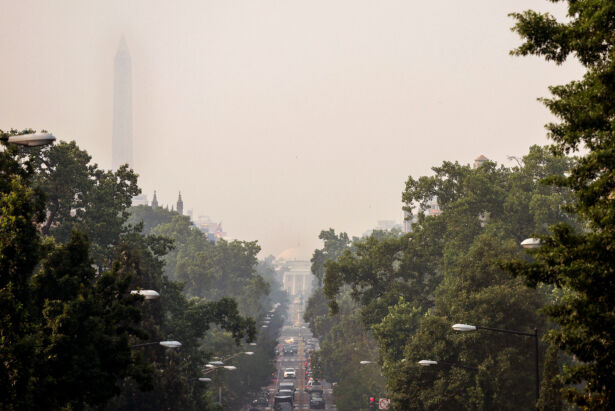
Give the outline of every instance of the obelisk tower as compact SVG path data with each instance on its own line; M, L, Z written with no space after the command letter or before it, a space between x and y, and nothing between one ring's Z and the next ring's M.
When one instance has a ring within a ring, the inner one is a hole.
M114 170L127 163L133 169L133 146L132 123L132 88L131 59L129 51L124 38L122 38L119 45L115 58L114 71L114 95L113 118L112 155L112 166Z

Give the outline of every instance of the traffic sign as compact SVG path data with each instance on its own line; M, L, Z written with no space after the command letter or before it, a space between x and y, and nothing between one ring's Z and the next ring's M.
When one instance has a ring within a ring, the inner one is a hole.
M379 409L381 410L385 410L389 409L390 403L390 399L384 398L380 398L379 401Z

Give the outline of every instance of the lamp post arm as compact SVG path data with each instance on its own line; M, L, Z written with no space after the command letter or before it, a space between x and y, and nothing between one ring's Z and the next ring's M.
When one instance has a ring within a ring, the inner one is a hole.
M502 329L490 327L480 326L476 326L476 329L481 329L491 331L504 333L518 335L528 336L532 337L537 338L537 332L531 333L513 330Z
M161 344L158 342L150 342L146 343L143 343L129 346L132 348L147 346L152 345L156 345Z
M438 365L440 364L457 367L469 370L478 371L478 368L464 365L458 363L454 363L441 361L437 361Z
M536 327L533 333L495 328L482 326L476 326L476 329L482 329L490 331L498 332L517 335L528 336L534 338L535 358L535 391L536 401L538 402L540 394L540 385L539 362L538 332Z

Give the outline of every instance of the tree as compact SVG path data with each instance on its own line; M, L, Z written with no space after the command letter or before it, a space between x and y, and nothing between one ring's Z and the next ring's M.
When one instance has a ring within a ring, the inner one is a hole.
M532 253L536 261L528 263L520 260L507 266L512 272L525 278L530 285L549 284L563 289L567 294L544 310L559 327L551 331L550 339L579 362L565 369L564 376L567 384L584 384L581 389L567 388L568 401L588 409L611 409L615 407L615 304L615 257L611 249L615 243L615 125L613 121L615 110L615 64L613 26L615 19L615 3L606 1L567 1L568 14L565 21L559 21L551 15L530 10L512 15L516 20L515 30L524 41L513 53L517 55L537 55L561 65L572 54L587 69L582 79L550 88L553 97L541 100L560 121L548 124L549 137L553 140L553 151L561 155L576 152L583 154L567 176L549 177L545 181L570 190L574 193L574 202L568 206L576 214L584 228L580 231L565 224L553 225L548 235L542 236L542 247Z
M315 250L311 259L311 270L314 276L317 278L319 287L321 287L325 272L325 265L327 261L337 259L350 245L350 240L347 234L345 233L336 234L334 229L330 228L329 230L322 230L319 235L319 239L323 241L323 248Z
M98 267L99 273L110 268L115 247L118 243L120 236L131 229L126 224L129 216L128 209L132 202L132 198L141 193L137 183L137 175L125 165L114 172L99 169L97 164L91 164L91 156L74 142L59 142L52 146L31 149L35 155L28 157L34 169L34 184L42 188L47 197L46 210L46 220L40 229L44 235L53 235L58 242L66 242L70 240L73 230L78 230L86 234L90 242L90 254Z
M140 370L142 365L133 359L129 341L136 336L143 338L147 335L138 327L141 316L138 301L141 297L130 295L131 277L122 277L117 265L114 270L97 276L89 257L89 247L84 235L75 232L70 241L63 245L56 245L50 242L46 245L50 250L43 260L41 271L34 276L32 285L33 303L38 312L36 318L39 349L36 368L37 382L34 390L40 407L51 409L94 407L104 405L119 392L121 379L129 375L138 375L142 387L150 383L151 375Z
M513 409L508 398L517 397L516 407L531 408L535 405L535 381L526 364L533 361L533 340L507 335L456 335L450 325L460 322L531 332L534 327L544 330L546 322L536 311L547 300L543 289L537 291L526 286L521 280L512 278L500 268L500 261L524 255L519 244L526 232L545 231L548 225L570 218L560 205L571 197L567 190L539 184L540 177L550 173L565 173L572 160L552 155L547 149L533 146L516 168L505 168L489 161L475 169L449 162L434 168L435 175L417 179L409 178L403 196L408 211L418 210L417 220L411 233L401 236L372 236L357 242L339 258L326 264L324 293L334 309L340 297L348 293L361 309L363 326L373 330L378 343L379 361L395 406L404 409ZM422 369L415 363L423 358L478 367L477 373L461 367ZM441 216L427 216L422 209L438 195L443 197Z
M0 152L0 313L0 394L0 409L23 409L32 408L34 403L33 389L35 382L35 373L36 327L31 318L36 313L32 313L30 282L33 271L39 260L41 253L41 241L37 231L37 225L42 223L44 216L44 196L41 190L31 187L32 169L30 163L19 164L15 159L20 149L4 145L4 151ZM2 136L17 134L16 130L6 134L0 130Z
M3 313L0 320L0 359L2 366L0 373L0 407L4 409L82 409L87 406L97 407L102 405L117 392L119 380L130 371L132 363L128 342L130 335L140 335L137 327L139 312L135 307L138 298L129 294L128 281L109 272L97 277L92 269L88 244L84 237L76 232L65 245L57 245L51 238L43 244L38 228L44 226L46 204L43 190L36 187L35 162L37 149L7 147L0 155L0 305Z

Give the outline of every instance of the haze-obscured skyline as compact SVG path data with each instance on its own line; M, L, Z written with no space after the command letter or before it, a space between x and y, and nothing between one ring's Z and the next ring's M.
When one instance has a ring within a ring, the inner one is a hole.
M0 1L0 92L0 128L50 129L61 140L75 140L102 166L110 169L113 101L113 60L122 35L132 55L134 160L143 191L150 199L155 189L162 204L174 204L181 189L185 207L221 222L231 238L260 241L264 256L299 246L298 256L306 258L320 245L317 233L330 227L356 236L375 226L378 220L402 220L400 196L408 175L421 176L445 160L469 163L480 154L507 165L507 155L522 156L532 144L547 144L543 124L553 119L535 98L548 95L547 86L563 83L582 74L576 63L557 67L533 58L516 58L507 53L520 42L506 13L544 6L528 0L455 2L365 1L134 1Z

